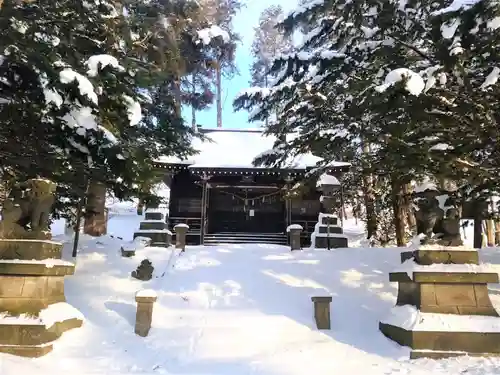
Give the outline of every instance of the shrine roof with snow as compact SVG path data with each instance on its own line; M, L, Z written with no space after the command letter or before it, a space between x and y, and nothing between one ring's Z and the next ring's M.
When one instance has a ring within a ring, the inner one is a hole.
M206 173L239 174L289 174L293 175L302 174L315 168L322 159L311 154L304 154L291 157L279 167L255 166L253 163L256 157L272 152L276 140L274 136L264 135L262 129L200 129L208 139L204 141L197 138L193 140L193 147L199 152L185 160L174 157L165 156L158 158L156 166L161 169L176 170L188 169L191 173L198 174ZM328 165L327 170L332 173L339 173L348 171L351 165L344 162L333 162Z

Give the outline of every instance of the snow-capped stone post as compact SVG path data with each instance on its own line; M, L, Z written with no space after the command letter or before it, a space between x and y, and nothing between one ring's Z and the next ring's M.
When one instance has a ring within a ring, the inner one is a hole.
M176 247L177 249L181 249L181 251L185 251L186 243L186 236L188 229L189 231L189 227L187 224L181 223L176 225L175 224L174 228L176 235Z
M137 307L135 327L135 333L142 337L146 337L149 333L152 323L152 316L154 304L157 299L157 295L155 291L151 290L141 290L136 293L135 299L137 303Z
M303 227L301 225L297 224L292 224L288 226L287 231L289 234L289 239L290 243L291 251L297 250L301 250L301 232L303 231Z
M398 283L398 295L396 305L389 316L380 322L379 327L384 335L402 345L412 347L411 358L429 357L436 358L470 354L475 355L500 355L500 317L489 299L487 283L499 283L499 276L495 269L479 265L479 253L474 249L463 246L460 238L458 209L451 195L441 193L435 188L425 188L426 198L421 198L418 205L417 226L423 235L422 242L414 250L401 253L402 267L389 274L389 281ZM434 227L439 228L439 234L434 234Z
M332 300L332 296L318 296L314 297L310 297L313 303L314 309L314 313L317 329L328 330L331 328L330 307Z

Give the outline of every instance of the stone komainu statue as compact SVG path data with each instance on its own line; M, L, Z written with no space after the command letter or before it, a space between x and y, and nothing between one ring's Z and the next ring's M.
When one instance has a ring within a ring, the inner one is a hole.
M55 200L56 184L46 179L31 179L23 183L17 184L10 192L3 205L2 212L2 220L0 223L0 238L32 238L41 239L50 238L49 227L51 210Z
M460 232L460 210L454 198L446 193L428 190L421 193L417 193L415 199L416 207L415 212L415 216L417 224L417 233L425 235L421 242L423 244L436 244L446 246L459 246L463 245Z

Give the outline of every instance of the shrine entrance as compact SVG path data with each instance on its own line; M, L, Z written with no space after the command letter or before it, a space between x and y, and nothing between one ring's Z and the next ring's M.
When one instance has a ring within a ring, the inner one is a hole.
M208 233L283 233L285 230L285 202L282 197L282 193L281 189L274 187L227 187L223 188L213 188L209 189L209 195L207 211L208 219Z

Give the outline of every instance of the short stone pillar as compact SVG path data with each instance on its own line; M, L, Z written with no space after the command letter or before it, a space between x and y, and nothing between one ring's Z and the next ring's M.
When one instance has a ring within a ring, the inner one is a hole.
M176 249L181 249L181 251L185 251L186 241L186 236L188 229L189 231L189 227L187 224L181 223L176 225L175 224L174 228L176 236L176 246L175 244Z
M332 296L317 296L311 298L314 305L314 315L316 323L318 329L327 330L331 329L330 310L330 304L332 301Z
M155 291L151 290L141 290L136 293L135 299L137 303L137 307L135 329L136 334L142 337L146 337L150 330L152 324L152 320L153 306L157 299L157 295Z
M301 225L297 224L293 224L289 226L288 225L287 231L289 234L290 243L291 251L296 250L301 250L301 232L303 231L303 227Z

